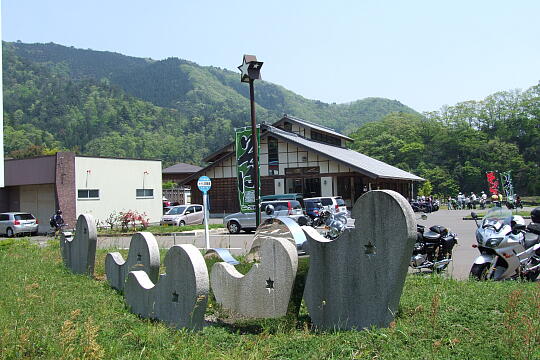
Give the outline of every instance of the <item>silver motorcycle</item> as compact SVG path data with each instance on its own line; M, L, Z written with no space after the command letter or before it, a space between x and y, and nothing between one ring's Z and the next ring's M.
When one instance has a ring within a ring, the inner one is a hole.
M523 218L518 215L512 215L511 210L496 207L489 210L480 223L476 212L470 213L477 225L476 237L477 243L472 246L479 249L481 255L477 257L470 271L470 277L479 280L504 280L521 278L534 281L540 273L540 247L538 235L525 232L526 227Z

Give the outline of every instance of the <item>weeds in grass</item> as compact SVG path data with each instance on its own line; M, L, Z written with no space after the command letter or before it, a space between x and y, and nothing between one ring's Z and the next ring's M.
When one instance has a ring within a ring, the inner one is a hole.
M527 295L521 290L515 290L510 293L504 313L503 325L506 330L504 337L508 346L507 348L512 350L508 355L517 359L534 359L534 351L540 347L540 283L536 286L536 290L531 294Z
M525 282L459 282L436 276L409 276L406 280L399 313L388 329L373 328L366 331L312 331L305 306L300 304L300 316L295 319L248 320L229 324L217 322L199 332L179 331L154 321L142 320L128 311L121 294L111 289L105 284L84 276L72 275L61 265L58 242L41 249L19 240L7 246L0 246L0 286L3 290L0 299L0 358L95 359L139 358L158 359L174 358L195 359L251 358L256 359L404 359L535 359L540 358L540 286ZM210 294L206 316L221 315L222 310ZM104 272L98 262L103 261L105 252L97 252L96 271ZM240 267L242 273L249 271L249 263ZM514 338L507 338L513 332Z
M81 329L80 323L81 311L80 309L76 309L71 312L69 319L64 322L58 336L62 354L61 359L82 359L98 360L104 358L104 350L101 345L96 341L99 329L99 326L95 325L93 318L90 316L83 324Z

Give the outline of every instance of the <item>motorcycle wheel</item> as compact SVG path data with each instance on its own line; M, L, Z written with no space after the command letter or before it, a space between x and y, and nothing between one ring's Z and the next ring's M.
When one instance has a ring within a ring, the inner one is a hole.
M441 267L438 267L433 269L435 273L440 274L438 273L442 273L445 269L446 270L449 264L446 264ZM450 259L452 258L451 254L445 258Z
M536 280L540 274L540 271L534 271L536 272L526 274L526 278L527 280L532 282L536 281Z
M470 277L476 280L483 281L488 280L488 272L490 267L490 263L484 263L482 264L473 264L473 265L470 272Z
M536 281L536 280L540 274L540 270L538 268L536 271L527 273L525 276L526 280L533 282ZM534 266L538 264L538 260L535 260L533 257L532 261L532 265Z

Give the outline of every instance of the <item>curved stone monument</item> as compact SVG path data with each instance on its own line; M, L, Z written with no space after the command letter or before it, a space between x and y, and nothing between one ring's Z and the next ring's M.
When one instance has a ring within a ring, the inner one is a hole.
M121 291L123 290L127 274L131 271L139 270L144 271L148 274L149 278L152 282L157 282L159 275L160 259L159 248L154 235L149 232L138 232L132 236L130 243L127 261L125 260L119 252L107 253L105 261L105 269L108 283L115 289Z
M209 287L209 281L207 268L203 256L195 246L189 244L172 246L167 253L164 262L168 273L160 275L158 282L154 284L145 271L129 271L124 289L125 300L130 307L132 312L142 317L159 320L178 328L185 328L195 330L202 328L204 320L204 315L208 299Z
M286 315L288 306L292 291L298 265L298 256L293 233L303 233L297 223L287 225L277 217L264 223L257 229L254 240L260 259L260 263L255 263L246 276L239 273L233 265L223 262L214 264L210 276L212 289L218 303L236 313L247 317L258 318L273 318Z
M81 214L78 218L76 225L75 237L71 232L62 232L60 238L60 248L64 264L74 273L79 274L86 274L92 276L94 272L95 259L97 240L97 228L93 216L89 214Z
M414 243L416 239L416 223L413 211L406 199L397 192L385 190L368 192L358 199L352 211L352 216L355 220L355 229L348 229L335 240L330 240L323 237L314 229L303 227L308 239L307 245L310 256L310 264L304 294L304 299L315 327L322 329L361 329L373 326L382 327L388 326L397 311Z

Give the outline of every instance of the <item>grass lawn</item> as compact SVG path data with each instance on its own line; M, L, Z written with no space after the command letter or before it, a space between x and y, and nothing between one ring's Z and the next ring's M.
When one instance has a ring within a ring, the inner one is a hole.
M140 319L128 311L121 294L110 288L104 279L104 251L97 251L95 279L71 273L63 267L57 242L51 242L49 247L40 248L24 239L9 239L0 242L0 286L2 290L0 298L0 359L36 358L61 359L335 359L540 359L540 283L504 282L460 282L437 276L408 276L396 320L389 328L360 331L316 332L310 330L309 319L303 306L299 316L272 320L254 320L233 325L218 322L197 333L174 330L158 322ZM210 301L206 314L222 316L214 301Z
M513 215L518 215L530 218L531 214L530 215L530 211L526 211L513 209L514 210L509 210L511 211ZM479 221L480 220L484 217L487 212L488 211L479 211L477 212L473 210L478 216ZM468 215L463 218L465 219L474 219L470 216L472 215Z

